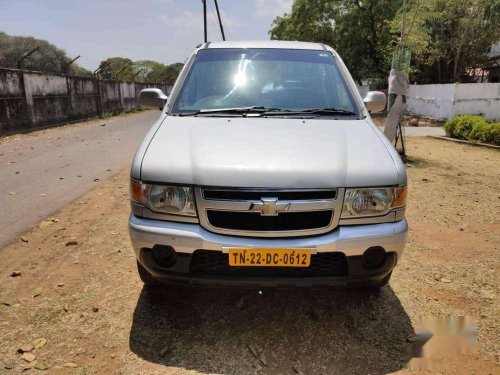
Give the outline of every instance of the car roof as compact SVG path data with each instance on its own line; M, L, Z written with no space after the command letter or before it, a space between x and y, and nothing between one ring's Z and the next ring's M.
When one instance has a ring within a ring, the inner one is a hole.
M200 49L212 49L235 48L263 48L286 49L320 50L327 50L327 46L320 43L315 43L295 41L266 40L262 41L252 40L254 41L221 41L205 43L200 46Z

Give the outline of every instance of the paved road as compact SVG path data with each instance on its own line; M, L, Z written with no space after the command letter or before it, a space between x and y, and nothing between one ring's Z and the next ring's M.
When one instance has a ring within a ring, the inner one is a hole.
M117 172L128 166L143 136L158 117L160 111L147 111L140 113L87 123L83 123L0 139L0 249L9 241L68 203L77 198Z

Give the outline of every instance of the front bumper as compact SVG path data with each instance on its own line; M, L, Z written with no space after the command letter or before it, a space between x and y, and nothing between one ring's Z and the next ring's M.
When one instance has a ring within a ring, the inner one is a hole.
M381 280L391 271L402 254L407 239L408 227L405 219L391 223L345 226L341 226L329 233L320 236L293 238L253 238L230 236L213 233L204 229L198 224L163 221L140 218L132 214L129 219L129 230L132 244L138 260L155 278L173 282L185 282L199 284L225 284L274 286L275 285L346 285ZM223 252L232 247L285 248L309 248L318 253L334 252L346 255L349 267L349 275L340 277L316 277L303 278L257 277L233 278L212 276L197 276L190 273L189 263L192 254L199 249ZM177 264L168 270L154 264L148 250L156 245L172 246L179 256ZM387 254L384 264L375 270L363 270L361 266L361 257L366 249L375 246L383 247Z

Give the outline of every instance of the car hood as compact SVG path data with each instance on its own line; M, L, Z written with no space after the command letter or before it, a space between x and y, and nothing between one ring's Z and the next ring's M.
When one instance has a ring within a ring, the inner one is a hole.
M265 118L177 117L168 116L157 130L143 156L140 178L144 181L212 186L239 187L312 188L379 186L399 185L400 179L394 153L388 150L392 146L383 140L383 135L365 120L301 119Z

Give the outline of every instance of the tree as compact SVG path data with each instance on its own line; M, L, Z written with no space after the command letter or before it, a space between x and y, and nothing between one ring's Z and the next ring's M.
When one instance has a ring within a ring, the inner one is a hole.
M164 75L163 82L164 82L169 85L173 85L175 82L178 76L184 65L183 63L174 63L172 64L167 66L167 68Z
M407 11L405 32L408 36L405 43L412 52L413 58L413 79L421 83L443 83L464 81L468 80L467 71L480 67L488 60L487 53L489 47L500 39L500 0L414 0L409 2ZM401 11L393 22L393 30L401 28Z
M135 79L142 81L153 81L159 78L162 73L166 68L164 64L151 60L142 60L134 62L134 71L138 73Z
M74 63L72 63L70 71L72 72L71 74L78 76L92 76L93 74L93 72L86 69Z
M67 65L71 60L64 51L46 41L30 37L10 36L3 32L0 32L0 66L8 68L17 68L17 61L23 57L28 52L37 47L39 47L37 51L21 62L23 69L65 74L82 74L91 73L75 64Z
M356 81L381 79L385 81L391 66L393 53L401 42L400 37L403 14L405 14L404 47L410 50L412 56L410 78L421 83L443 83L465 81L469 79L467 73L483 66L488 60L487 53L490 46L500 40L500 0L408 0L407 8L403 9L401 0L295 0L290 14L285 14L275 19L269 32L272 39L299 40L325 43L335 48L343 58Z
M273 21L272 28L269 32L271 39L311 41L334 45L336 41L334 37L334 19L338 16L337 9L333 2L321 0L296 0L293 5L291 14L285 13L282 17L279 16Z
M391 56L396 44L396 36L391 30L391 22L402 4L402 0L332 0L328 1L320 0L295 0L291 12L275 19L269 32L272 39L311 41L328 44L337 50L342 57L356 81L386 79L390 68Z
M174 83L178 75L184 64L180 63L175 63L170 65L166 65L152 60L142 60L134 62L130 59L121 57L112 57L101 62L100 66L103 66L99 73L102 78L108 79L131 80L146 82L164 82L170 85Z

